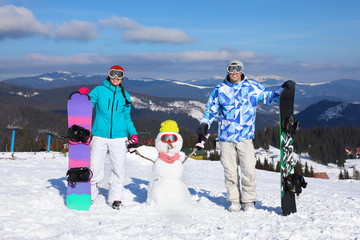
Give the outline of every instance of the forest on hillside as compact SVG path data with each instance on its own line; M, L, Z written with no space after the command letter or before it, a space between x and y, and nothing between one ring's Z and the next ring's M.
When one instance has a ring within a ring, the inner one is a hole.
M343 168L345 162L346 156L345 146L355 148L360 146L360 128L353 126L343 126L341 125L337 128L325 126L318 126L302 129L299 134L294 137L294 148L297 153L308 153L311 158L317 162L326 165L330 163L334 163ZM262 147L266 150L270 144L271 145L279 149L279 138L280 136L278 128L267 127L266 129L263 129L256 133L254 141L255 148Z
M23 128L16 131L14 151L24 152L27 151L43 151L47 149L48 134L39 132L40 129L50 130L61 136L67 135L67 120L66 115L57 113L52 113L22 106L10 106L2 103L1 107L0 120L0 151L10 151L12 133L11 129L5 128L9 124L17 124ZM346 158L345 146L352 148L360 147L360 128L355 126L340 126L336 128L332 127L322 126L308 127L301 130L299 134L294 137L294 148L297 153L308 153L312 159L322 164L336 163L339 166L343 166ZM133 121L137 129L140 141L139 145L153 145L155 137L158 133L162 120L138 118L134 118ZM254 145L256 149L261 148L268 149L270 145L279 148L279 140L280 136L278 127L269 126L259 130L255 133ZM183 148L193 148L197 140L195 131L197 126L193 129L189 129L179 125L180 133L184 139ZM51 144L51 150L56 151L64 151L64 141L56 137L52 137ZM216 135L212 135L206 145L206 149L214 149L215 145Z
M326 165L330 163L334 163L341 167L344 167L345 159L349 156L346 156L345 146L348 146L353 149L360 146L360 128L355 126L343 126L341 125L337 128L322 126L309 127L301 130L300 133L294 136L294 143L293 143L295 152L300 153L308 153L311 158L317 162ZM255 149L262 148L266 150L271 146L279 148L280 138L279 128L270 126L260 130L255 133L255 139L253 140ZM206 149L215 149L215 140L216 136L211 136L206 145ZM189 142L195 142L196 138L189 140L185 140L187 137L184 138L184 145ZM185 147L192 147L190 145Z

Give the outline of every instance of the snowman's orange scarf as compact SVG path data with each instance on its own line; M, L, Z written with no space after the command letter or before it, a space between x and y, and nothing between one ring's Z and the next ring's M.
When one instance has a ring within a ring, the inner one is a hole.
M163 162L171 164L173 163L180 158L180 155L177 153L176 153L172 156L170 156L163 152L159 152L159 155L158 156Z

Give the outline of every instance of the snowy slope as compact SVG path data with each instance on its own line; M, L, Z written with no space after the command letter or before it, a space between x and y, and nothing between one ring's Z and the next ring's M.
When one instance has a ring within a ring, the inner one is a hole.
M0 187L0 239L224 239L360 239L360 181L331 179L326 180L307 178L308 185L298 202L298 213L285 217L281 216L279 189L279 173L263 171L257 171L258 183L258 199L255 212L247 212L231 213L226 210L228 206L224 185L223 170L219 162L188 160L185 164L184 181L191 193L191 206L185 210L166 211L145 205L149 181L153 180L152 163L135 155L128 154L125 190L124 208L118 212L105 204L110 170L108 161L106 167L106 175L100 187L100 196L88 212L68 210L65 205L66 186L65 173L67 169L68 159L60 153L50 152L48 153L15 153L13 160L10 153L0 153L0 172L1 176ZM146 154L150 157L154 156L154 149L149 147L141 147L142 154Z
M326 172L331 180L335 180L338 179L341 169L338 168L336 164L328 164L328 166L323 165L315 162L311 160L308 154L303 154L301 155L294 153L294 158L295 160L300 162L304 167L307 162L310 171L310 167L313 167L315 173L316 172ZM270 164L273 158L275 166L278 161L280 161L280 150L271 146L270 145L269 150L265 150L261 148L256 150L255 154L257 158L259 158L262 163L266 157L267 158ZM349 172L350 176L352 176L353 172L352 168L355 167L359 172L360 168L360 160L356 159L352 160L353 159L347 159L345 163L345 167Z

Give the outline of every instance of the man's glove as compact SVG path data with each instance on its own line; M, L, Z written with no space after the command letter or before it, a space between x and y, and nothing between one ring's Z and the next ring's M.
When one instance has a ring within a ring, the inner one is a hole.
M79 89L78 92L83 95L85 95L89 93L89 89L87 87L83 87Z
M206 136L208 133L208 124L204 123L201 123L197 130L196 129L196 133L199 135L197 136Z
M202 150L204 147L204 145L209 136L208 129L208 124L202 122L196 131L197 135L198 135L198 139L196 145L195 145L198 150Z
M289 80L285 82L282 86L284 89L287 88L289 89L294 87L295 86L295 82L291 80Z
M129 152L131 153L135 152L138 146L138 136L136 135L132 135L131 139L127 141L126 140L126 145Z

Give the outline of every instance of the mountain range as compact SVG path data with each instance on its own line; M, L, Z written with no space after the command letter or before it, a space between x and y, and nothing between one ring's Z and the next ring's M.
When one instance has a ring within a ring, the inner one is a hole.
M125 78L123 84L129 93L137 93L149 96L169 98L175 98L196 99L205 102L213 89L217 84L223 82L222 78L190 80L184 82L168 79L159 80L151 78L139 79L140 80ZM320 83L302 83L298 82L296 87L295 104L296 111L301 111L310 105L325 99L336 101L350 102L350 103L359 101L360 84L360 80L344 79ZM77 85L81 86L98 85L107 77L104 75L87 75L78 73L60 72L52 72L30 77L22 77L7 79L1 82L37 89L49 89L60 88ZM259 82L272 90L283 84L287 79L277 76L262 76L258 77L250 76L248 78ZM269 109L274 109L264 106L264 113L269 113Z
M318 126L322 126L326 125L335 127L341 124L344 126L350 125L360 126L360 103L349 103L337 101L323 100L315 104L311 105L304 110L299 113L295 116L302 125L304 127Z
M211 79L191 80L184 82L169 80L144 79L136 80L125 78L123 82L125 89L131 93L133 106L132 117L141 123L141 119L154 120L157 124L166 119L175 119L179 125L190 131L195 130L203 113L207 99L213 88L224 80L217 78ZM9 114L13 108L14 112L19 107L37 109L37 114L52 112L64 117L60 124L66 123L66 103L68 95L83 86L87 87L91 90L105 80L105 76L97 75L96 76L64 72L44 73L37 76L8 79L0 82L0 105L7 109L7 113L0 112L0 128L4 130L6 124L18 121L15 114ZM359 102L360 84L358 80L343 79L335 81L315 84L306 83L297 83L295 104L296 116L304 127L319 125L328 125L333 126L353 124L360 126L360 106ZM278 120L278 107L259 104L258 108L256 125L257 129L263 128L269 125L276 125ZM248 78L258 81L267 87L274 90L284 82L284 78L273 76ZM48 122L44 128L51 127L52 122ZM148 131L145 123L142 131ZM211 131L217 131L214 126Z

